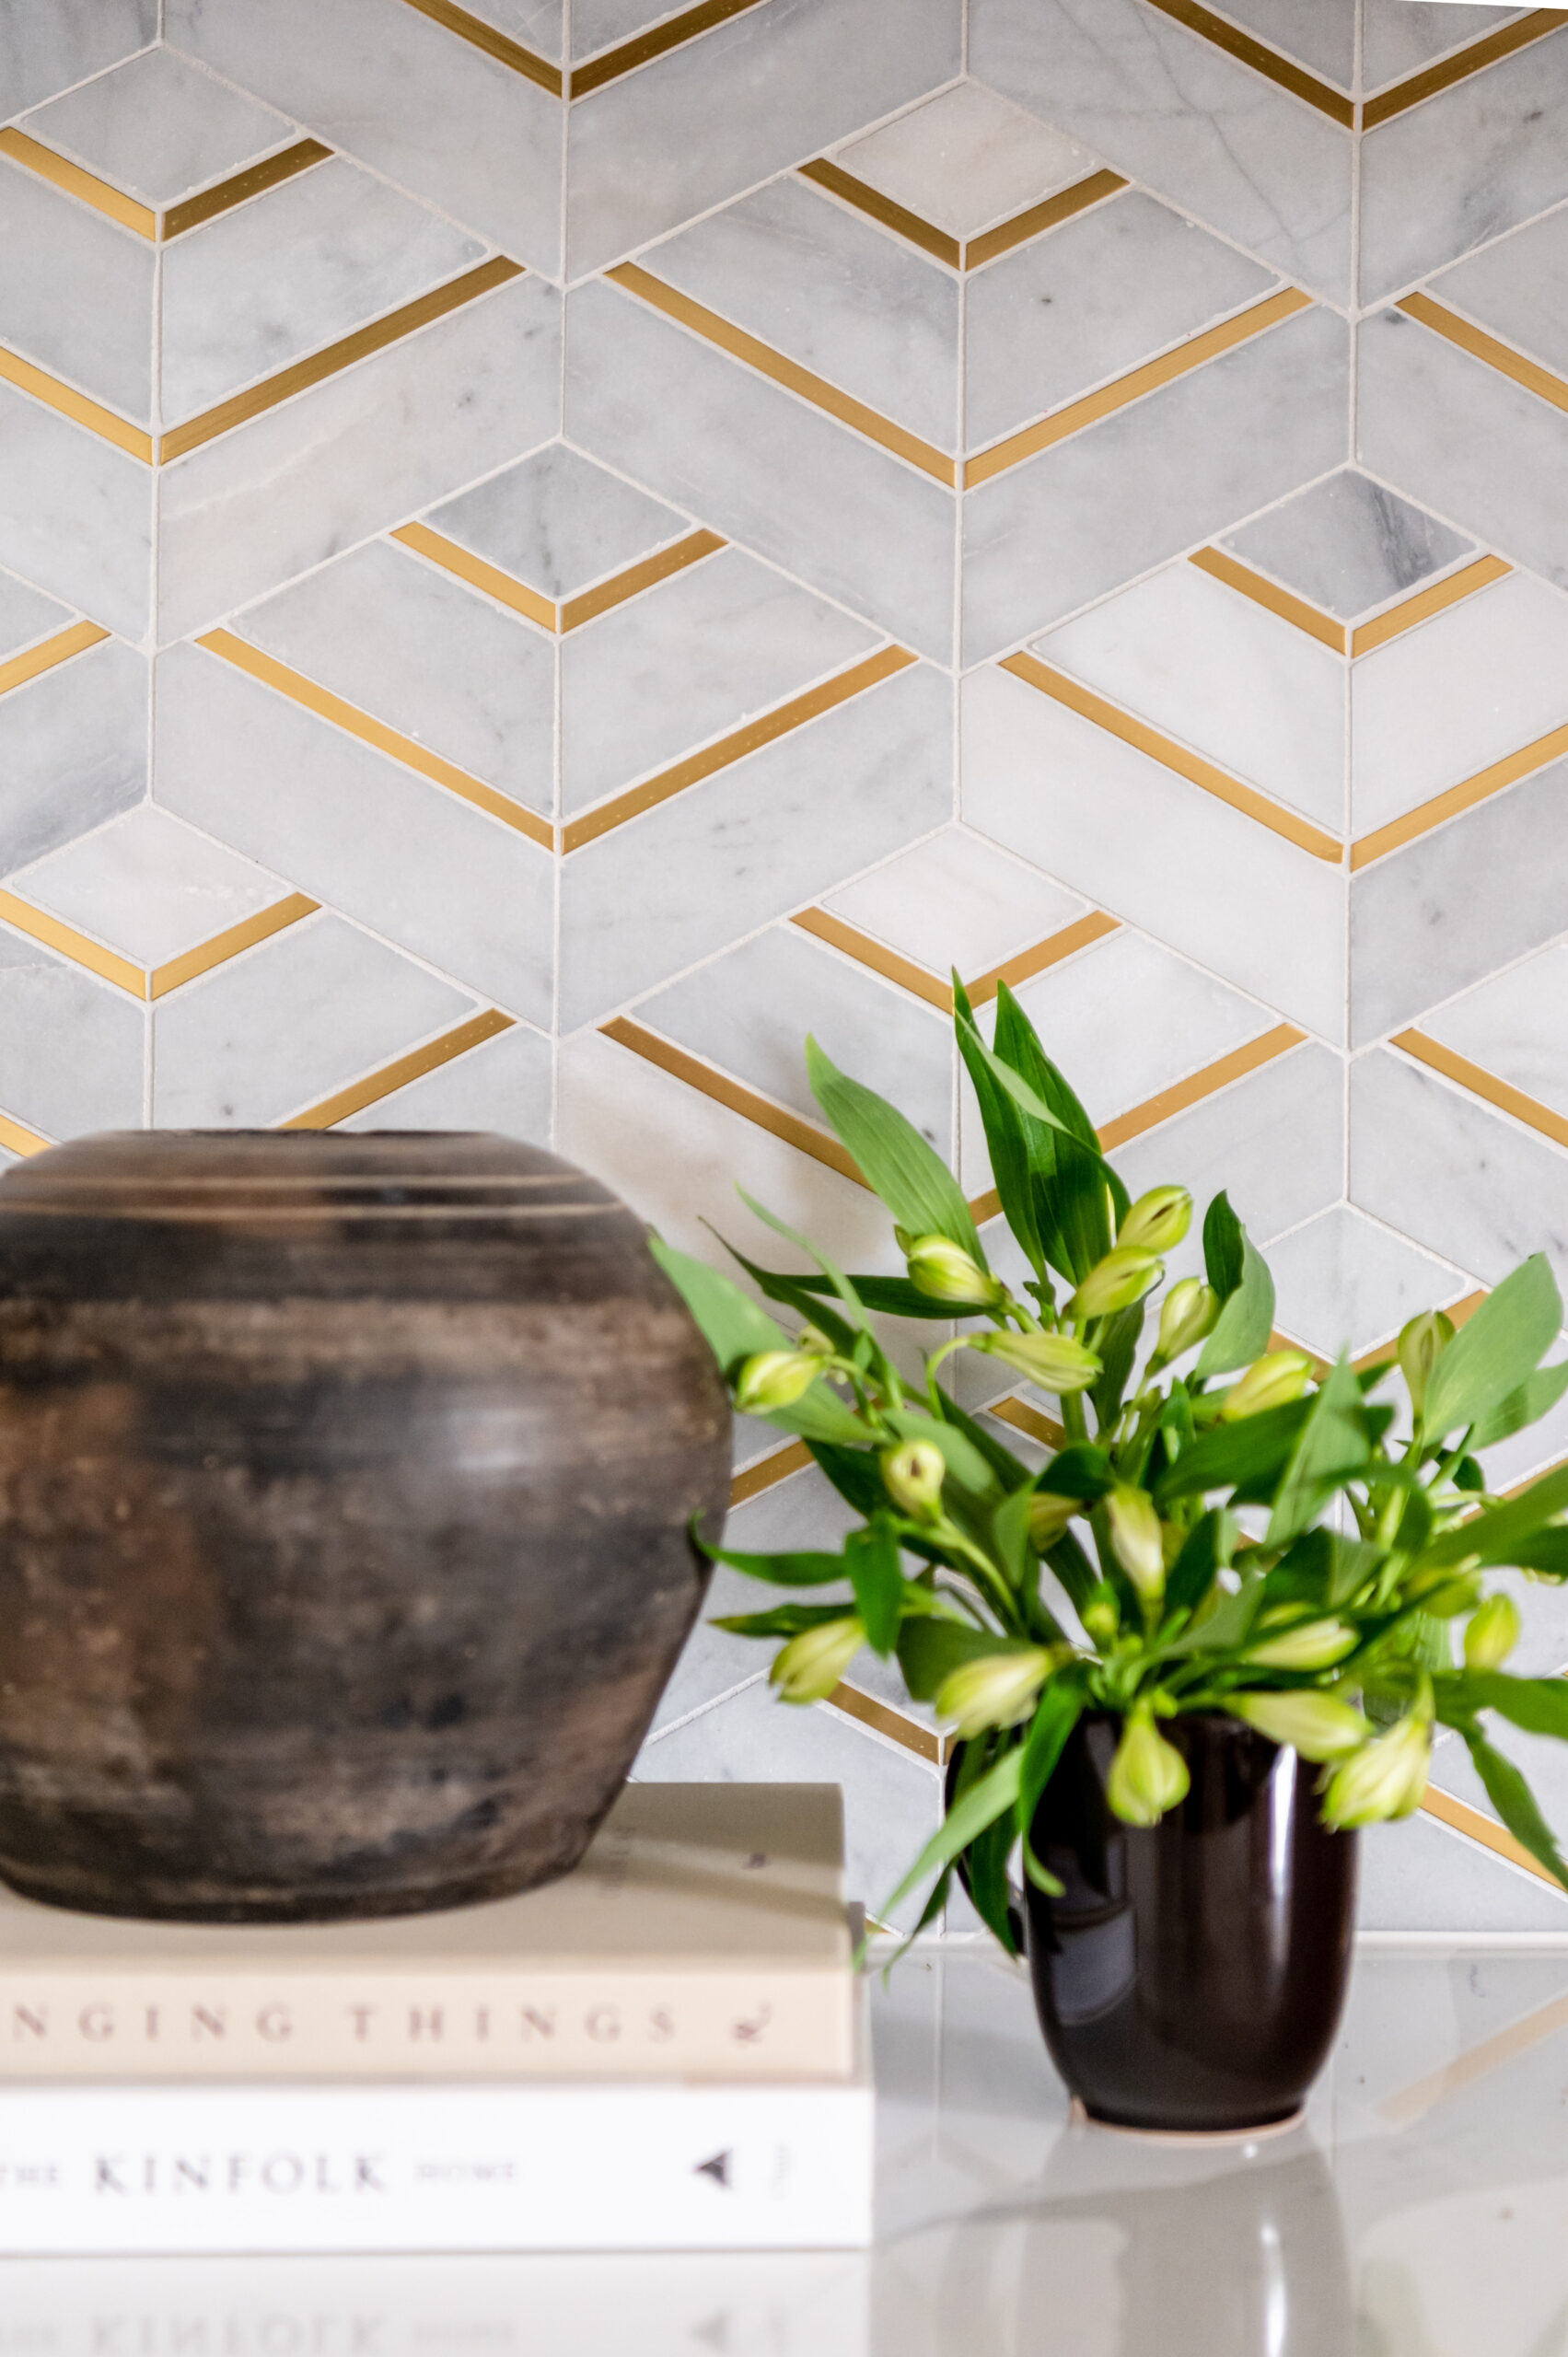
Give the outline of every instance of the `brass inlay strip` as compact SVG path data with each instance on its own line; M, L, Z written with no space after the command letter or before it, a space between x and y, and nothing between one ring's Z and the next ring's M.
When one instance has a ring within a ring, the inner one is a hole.
M1309 635L1340 656L1347 654L1348 633L1344 625L1315 606L1277 585L1217 548L1208 546L1191 554L1189 563Z
M1054 1450L1060 1450L1065 1444L1067 1435L1063 1427L1016 1396L1009 1396L992 1404L982 1411Z
M1189 339L1175 350L1143 366L968 459L963 472L966 488L983 482L1311 306L1310 296L1290 286L1217 326Z
M0 694L17 687L110 636L110 633L88 621L79 621L30 649L0 665Z
M559 99L563 93L563 77L560 68L500 31L497 28L454 4L454 0L405 0L411 7Z
M560 605L423 524L415 523L396 529L391 537L552 633L571 630L653 586L726 545L721 537L703 528Z
M1416 1029L1410 1028L1391 1038L1389 1044L1561 1145L1568 1148L1568 1120L1521 1090Z
M9 891L0 890L0 920L139 999L145 998L145 978L141 968Z
M1450 57L1421 70L1410 77L1364 102L1361 117L1363 130L1369 130L1525 47L1568 22L1568 13L1540 8L1493 32Z
M48 1149L52 1142L5 1115L0 1113L0 1145L23 1158Z
M1355 629L1352 640L1352 654L1363 656L1479 590L1507 575L1513 568L1501 558L1488 555L1466 566L1459 571Z
M800 166L800 174L955 270L961 266L964 252L958 239L921 217L824 157Z
M981 266L1124 189L1129 184L1122 176L1103 168L965 242L962 263L966 272Z
M1198 0L1150 0L1150 5L1346 128L1354 126L1354 105L1351 99L1214 13Z
M827 1705L900 1745L905 1749L936 1766L945 1766L947 1756L947 1737L942 1733L909 1718L888 1704L842 1681L825 1699Z
M153 444L150 435L17 355L0 346L0 377L149 466L153 461Z
M549 822L417 743L224 629L203 634L195 643L253 678L420 773L548 849L554 849L554 832Z
M1561 1894L1562 1886L1502 1825L1474 1807L1429 1783L1420 1805L1422 1810L1540 1879Z
M558 612L554 602L424 525L412 522L393 531L391 537L552 633L558 628Z
M1281 1023L1252 1041L1217 1060L1098 1129L1101 1144L1109 1153L1271 1062L1302 1041L1307 1034L1289 1023Z
M578 99L760 4L760 0L700 0L700 4L571 70L570 97Z
M159 458L166 464L436 320L523 273L521 265L498 255L447 283L201 414L163 433Z
M1251 819L1322 860L1337 865L1342 859L1342 847L1337 840L1144 724L1026 651L1006 657L1000 667Z
M681 540L564 602L560 608L558 628L566 633L667 579L727 545L720 536L701 528Z
M804 1441L796 1441L746 1468L732 1478L729 1504L732 1510L750 1499L770 1490L813 1462L809 1450Z
M0 153L151 242L157 237L157 223L155 212L15 127L0 130Z
M311 1109L276 1125L285 1131L331 1128L388 1095L438 1068L487 1039L514 1027L514 1018L492 1008L468 1020L426 1045L393 1061L375 1073L324 1099Z
M797 913L791 922L946 1014L952 1013L951 987L922 967L827 911L814 907ZM967 986L971 1004L983 1004L995 995L1000 983L1016 986L1118 928L1121 921L1097 911L995 967Z
M184 981L202 974L316 910L318 903L296 893L151 972L109 948L32 903L7 891L0 890L0 920L142 1001L156 1000Z
M1560 1996L1505 2029L1493 2035L1380 2105L1380 2115L1396 2129L1409 2128L1431 2110L1437 2103L1542 2042L1568 2024L1568 1996ZM1559 1887L1527 1852L1514 1859ZM1429 1812L1448 1822L1446 1810L1440 1806ZM1423 1806L1429 1806L1431 1787ZM1485 1818L1493 1832L1500 1830ZM1460 1830L1472 1830L1467 1823Z
M617 1017L600 1027L604 1035L663 1071L862 1187L865 1184L855 1164L838 1140L807 1120L628 1017Z
M1352 844L1349 863L1355 871L1415 840L1450 818L1476 805L1568 751L1568 725L1564 725Z
M1018 953L980 977L968 986L970 1002L977 1005L989 1003L1005 982L1011 990L1120 928L1121 921L1104 911L1092 911L1032 947Z
M146 997L155 1001L316 911L319 904L301 894L292 894L152 970L146 978Z
M1559 410L1568 411L1568 382L1452 312L1425 294L1418 291L1401 299L1396 308Z
M958 479L957 461L679 291L634 263L623 263L605 273L610 279L724 351L947 486L954 487Z
M331 156L333 150L311 138L305 138L167 209L162 216L161 236L166 242L281 184Z
M899 672L918 659L906 649L892 644L664 771L567 823L561 831L563 850L573 852L717 772L771 743Z

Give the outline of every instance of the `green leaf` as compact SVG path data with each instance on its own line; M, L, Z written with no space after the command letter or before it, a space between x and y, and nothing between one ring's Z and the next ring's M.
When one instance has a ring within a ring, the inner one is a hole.
M1324 1505L1355 1474L1365 1469L1371 1453L1366 1434L1361 1387L1347 1359L1342 1355L1315 1396L1277 1490L1264 1543L1272 1547L1283 1545L1312 1524Z
M1439 1715L1455 1723L1479 1710L1492 1709L1529 1733L1568 1739L1568 1679L1516 1678L1503 1671L1466 1668L1434 1681Z
M1142 1300L1096 1324L1093 1345L1101 1359L1102 1370L1090 1391L1100 1433L1107 1433L1116 1421L1145 1318L1146 1302Z
M1200 1355L1195 1373L1200 1379L1228 1372L1250 1364L1268 1350L1272 1329L1275 1296L1273 1283L1266 1264L1241 1229L1242 1271L1239 1282L1224 1306Z
M1159 1480L1154 1495L1161 1510L1178 1499L1222 1488L1235 1488L1275 1480L1288 1463L1298 1434L1310 1411L1311 1400L1300 1399L1202 1433Z
M1227 1195L1223 1191L1213 1199L1204 1218L1202 1236L1207 1281L1223 1306L1241 1283L1243 1271L1245 1231L1229 1203Z
M939 1420L962 1434L986 1462L998 1486L1007 1492L1030 1483L1030 1471L1018 1457L997 1438L993 1429L969 1414L938 1385L935 1388L935 1399L941 1408Z
M1479 1564L1511 1564L1516 1562L1516 1550L1532 1538L1568 1506L1568 1467L1559 1467L1502 1506L1486 1510L1437 1537L1411 1569L1419 1571L1456 1564L1473 1557Z
M858 1609L871 1649L884 1659L892 1653L901 1621L905 1584L900 1565L898 1537L889 1516L878 1515L864 1528L851 1533L844 1541L844 1557Z
M1560 1579L1568 1577L1568 1527L1554 1525L1520 1542L1511 1550L1509 1562L1519 1568L1544 1577Z
M1109 1492L1116 1479L1108 1450L1094 1442L1074 1443L1058 1453L1044 1467L1032 1485L1035 1489L1093 1503Z
M843 1602L833 1605L813 1606L799 1605L780 1607L762 1613L716 1618L708 1624L731 1633L754 1638L790 1637L846 1617L846 1608Z
M768 1299L779 1301L819 1328L843 1355L850 1355L858 1329L840 1315L838 1309L817 1296L819 1287L823 1295L833 1295L835 1290L827 1277L811 1278L762 1268L721 1237L726 1248Z
M1038 1201L1043 1198L1065 1254L1061 1271L1075 1283L1102 1258L1113 1240L1112 1215L1121 1216L1128 1207L1127 1192L1103 1155L1097 1132L1066 1080L1045 1051L1032 1025L1005 983L998 985L994 1051L998 1062L1029 1088L1051 1126L1041 1123L1037 1112L1029 1144Z
M759 1553L738 1551L698 1540L707 1557L751 1578L781 1585L808 1586L846 1580L850 1576L849 1566L843 1555L813 1550Z
M1080 1670L1067 1669L1048 1683L1026 1736L1016 1809L1016 1826L1026 1845L1026 1864L1031 1852L1030 1835L1035 1813L1086 1701L1085 1685L1087 1665Z
M1167 1578L1163 1608L1169 1613L1186 1613L1194 1610L1209 1591L1220 1568L1228 1566L1234 1552L1237 1533L1234 1517L1222 1508L1209 1509L1191 1530Z
M1489 1797L1512 1834L1564 1888L1568 1888L1568 1867L1559 1853L1556 1842L1520 1770L1504 1755L1493 1749L1475 1728L1467 1726L1460 1729Z
M976 1095L988 1147L992 1171L1004 1217L1039 1278L1044 1278L1049 1256L1042 1242L1031 1182L1029 1153L1017 1104L993 1070L993 1061L974 1023L972 1006L956 969L952 979L956 1039Z
M1246 1573L1237 1591L1225 1593L1210 1617L1160 1650L1175 1657L1200 1652L1225 1652L1243 1644L1264 1598L1265 1582L1260 1574Z
M877 1911L885 1921L904 1898L932 1875L947 1865L995 1820L1016 1806L1020 1783L1023 1748L1016 1744L952 1806L937 1833L929 1840L907 1875Z
M1538 1365L1562 1326L1562 1299L1544 1254L1537 1253L1521 1264L1490 1295L1441 1353L1427 1385L1422 1420L1424 1431L1432 1440L1481 1421L1516 1393Z
M991 1527L993 1550L1012 1586L1021 1591L1028 1585L1035 1553L1029 1534L1032 1489L1027 1485L1006 1495L993 1512Z
M898 1633L896 1652L911 1695L917 1701L932 1701L950 1671L972 1660L1032 1649L1029 1643L939 1616L906 1616Z
M886 1100L842 1073L810 1036L805 1044L807 1074L812 1091L830 1123L854 1159L865 1179L901 1226L912 1236L939 1234L965 1250L984 1269L985 1259L968 1203L951 1172L912 1124Z
M705 1337L722 1370L727 1376L740 1360L760 1353L787 1348L790 1341L776 1323L729 1277L672 1247L656 1235L649 1235L649 1247L656 1260L681 1295Z
M1076 1611L1081 1612L1100 1584L1098 1575L1076 1537L1069 1529L1054 1543L1043 1559L1062 1586Z
M974 1314L953 1305L940 1303L923 1294L907 1279L856 1272L847 1278L866 1310L877 1314L948 1322ZM813 1297L830 1293L834 1289L825 1277L803 1275L791 1281L800 1294ZM818 1316L814 1307L807 1307L807 1315Z
M1549 1367L1539 1367L1519 1387L1477 1421L1470 1440L1470 1448L1481 1451L1536 1422L1551 1409L1568 1387L1568 1359Z

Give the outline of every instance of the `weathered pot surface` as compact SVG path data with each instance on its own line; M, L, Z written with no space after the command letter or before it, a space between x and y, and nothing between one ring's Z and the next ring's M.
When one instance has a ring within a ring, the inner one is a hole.
M728 1403L711 1354L628 1211L597 1182L544 1152L485 1134L152 1132L88 1138L17 1165L0 1180L0 1876L29 1898L102 1913L241 1922L404 1913L509 1895L569 1869L621 1784L699 1606L706 1575L688 1532L694 1514L716 1532L728 1486Z

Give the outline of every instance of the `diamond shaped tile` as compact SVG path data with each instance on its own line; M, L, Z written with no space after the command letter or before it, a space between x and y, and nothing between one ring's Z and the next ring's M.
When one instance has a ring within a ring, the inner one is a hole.
M834 158L843 168L927 221L958 237L970 237L990 224L1016 214L1055 190L1088 175L1097 166L1091 154L981 85L970 82L943 93L876 132L838 150Z
M24 117L21 129L52 148L83 164L95 174L152 206L162 206L234 171L298 135L287 118L208 75L170 49L151 50Z
M1473 543L1395 493L1348 467L1292 498L1256 521L1225 537L1221 545L1332 614L1348 621L1439 574L1473 552Z
M1344 1347L1354 1356L1391 1338L1412 1315L1450 1303L1473 1289L1470 1280L1353 1209L1342 1205L1328 1211L1272 1247L1268 1257L1277 1287L1276 1322L1283 1332L1324 1356L1332 1358Z
M1491 1074L1568 1118L1568 946L1559 945L1543 949L1423 1018L1422 1029Z
M0 575L0 662L67 627L73 618L68 609L11 575Z
M1432 293L1496 334L1540 358L1561 374L1568 370L1568 212L1559 210L1515 232L1441 273L1432 283Z
M689 529L686 517L565 446L553 444L430 512L427 520L434 528L553 599L563 599L669 543Z
M1083 916L1088 905L1032 868L961 827L950 827L827 898L826 910L944 979L954 965L969 980L986 972L1015 953L1040 943Z
M285 897L290 888L283 880L162 810L144 803L113 822L13 876L8 884L20 897L145 967L156 968Z

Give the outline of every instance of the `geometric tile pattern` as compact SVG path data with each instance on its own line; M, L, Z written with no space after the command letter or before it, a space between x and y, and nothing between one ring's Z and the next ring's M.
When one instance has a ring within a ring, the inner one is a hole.
M0 1152L128 1122L500 1127L558 1142L692 1249L757 1237L730 1190L735 1176L862 1266L889 1249L875 1206L802 1086L800 1032L900 1097L994 1220L990 1169L944 1024L955 964L983 1010L1005 978L1071 1066L1132 1179L1225 1183L1277 1265L1281 1329L1313 1350L1376 1353L1416 1306L1468 1305L1537 1244L1568 1259L1568 23L1559 12L1338 0L17 0L0 32ZM702 1630L674 1679L639 1773L840 1775L868 1896L938 1809L941 1736L865 1662L813 1713L775 1710L750 1647ZM1442 1760L1441 1900L1468 1922L1535 1923L1479 1791ZM738 1434L735 1518L741 1541L831 1540L839 1510L794 1445ZM1568 1451L1567 1413L1510 1447L1510 1480ZM1023 1448L1050 1433L1040 1400L979 1393ZM1568 1629L1545 1622L1541 1667L1568 1661Z

